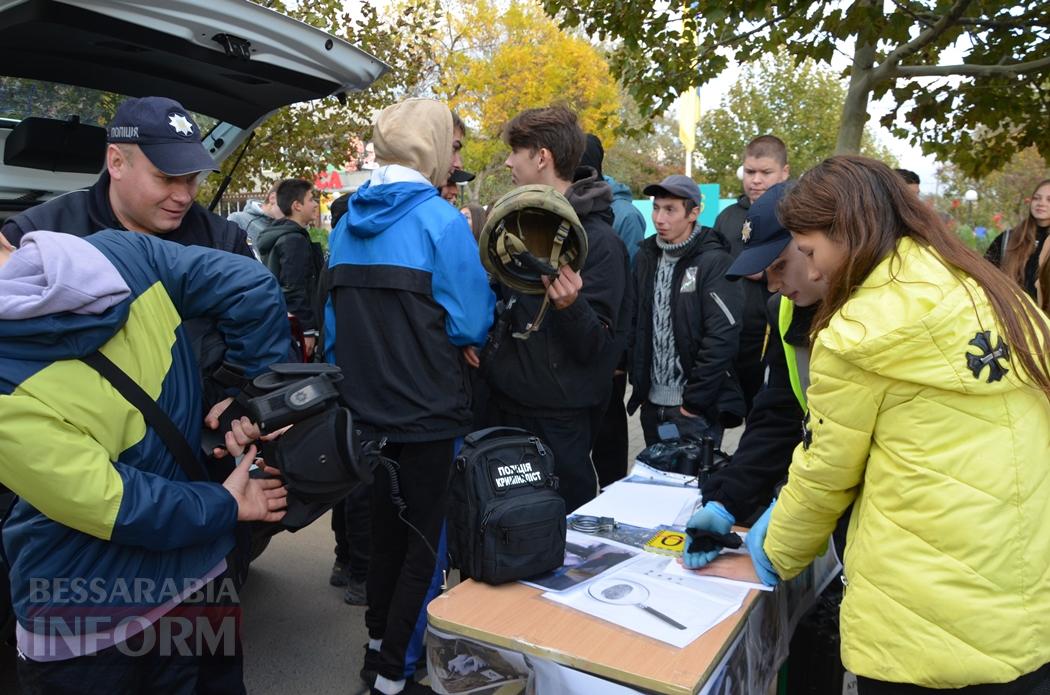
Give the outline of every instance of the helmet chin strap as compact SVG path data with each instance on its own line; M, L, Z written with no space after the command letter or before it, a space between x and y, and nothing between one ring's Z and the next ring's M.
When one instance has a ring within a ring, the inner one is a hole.
M527 340L533 332L537 331L542 323L550 304L550 298L549 293L545 293L543 301L539 310L534 320L527 325L524 331L511 333L513 338L521 340ZM566 221L562 221L555 234L550 254L550 258L553 263L559 262L562 247L570 229L570 224Z

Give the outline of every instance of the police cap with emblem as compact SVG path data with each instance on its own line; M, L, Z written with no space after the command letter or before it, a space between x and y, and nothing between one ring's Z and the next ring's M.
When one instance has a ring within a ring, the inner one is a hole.
M201 131L186 109L176 101L162 97L129 98L121 103L107 130L107 142L134 144L138 145L147 158L161 171L170 176L180 176L203 171L219 171L215 162L201 143Z
M789 182L776 184L765 191L750 207L745 224L744 248L727 271L726 278L731 280L763 272L779 255L791 240L791 235L783 226L777 215L777 206L789 187Z

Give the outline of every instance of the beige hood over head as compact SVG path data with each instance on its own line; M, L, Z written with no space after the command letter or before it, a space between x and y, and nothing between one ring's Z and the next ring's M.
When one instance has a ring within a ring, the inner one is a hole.
M451 164L452 152L453 122L451 111L444 103L430 99L412 98L385 108L376 117L373 130L373 140L377 162L381 165L397 164L417 170L436 186L441 186L447 181Z

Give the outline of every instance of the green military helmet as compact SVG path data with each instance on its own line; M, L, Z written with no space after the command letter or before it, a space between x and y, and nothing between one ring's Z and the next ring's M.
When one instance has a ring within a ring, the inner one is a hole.
M546 292L541 276L557 277L560 267L567 265L578 272L584 264L588 249L586 233L573 207L565 197L551 186L541 185L526 185L515 189L502 196L492 207L479 239L479 249L482 262L487 271L506 286L525 294L540 295Z

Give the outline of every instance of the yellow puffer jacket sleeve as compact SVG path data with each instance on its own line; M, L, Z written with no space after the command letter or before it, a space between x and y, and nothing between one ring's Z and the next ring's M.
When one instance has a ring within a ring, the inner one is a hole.
M782 490L770 522L764 548L780 577L787 580L800 573L821 551L841 515L854 500L862 484L871 444L871 438L882 396L879 379L844 360L818 341L814 346L810 366L811 384L807 392L809 412L807 440L798 446L793 455L787 484Z

